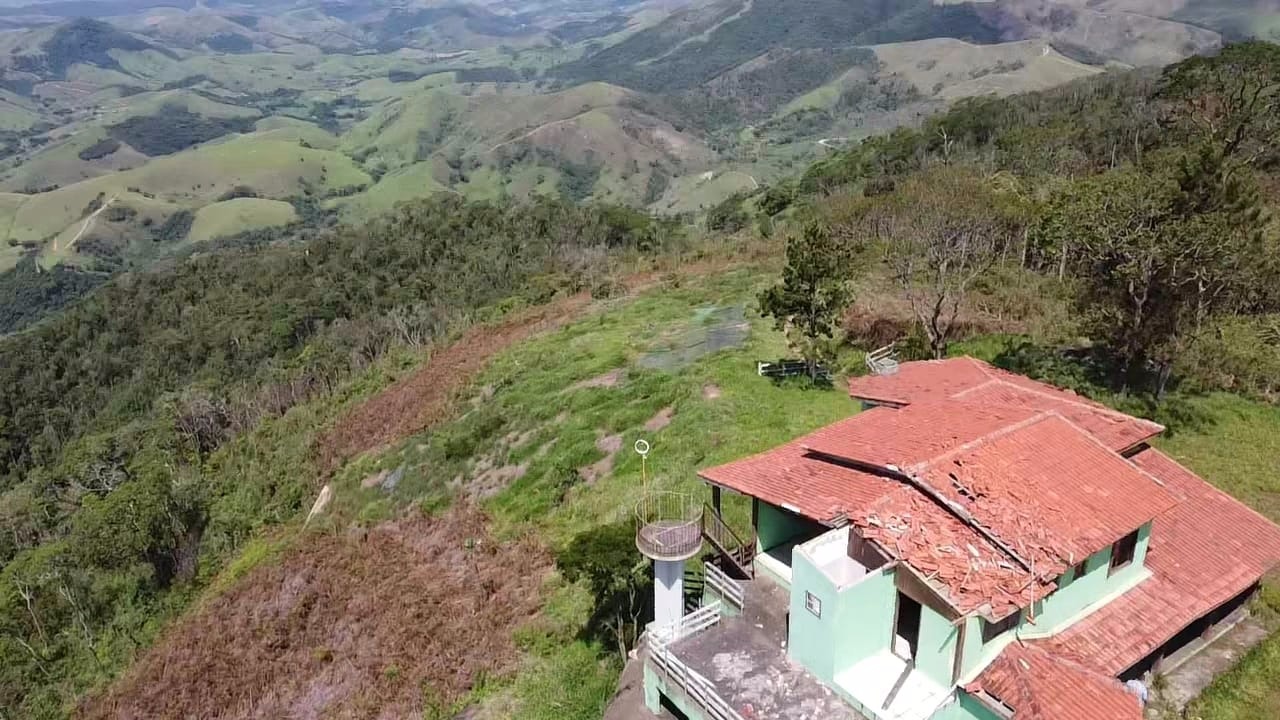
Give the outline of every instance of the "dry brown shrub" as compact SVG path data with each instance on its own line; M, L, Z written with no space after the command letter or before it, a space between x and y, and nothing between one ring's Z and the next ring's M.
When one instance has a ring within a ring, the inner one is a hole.
M511 672L519 658L512 631L533 617L541 605L540 589L553 562L528 534L509 544L495 543L485 530L486 518L471 507L459 506L440 517L407 519L385 524L363 535L314 536L278 563L260 567L231 590L205 604L176 624L107 695L88 702L78 715L88 719L230 718L420 718L431 702L449 702L465 694L483 673L491 677Z

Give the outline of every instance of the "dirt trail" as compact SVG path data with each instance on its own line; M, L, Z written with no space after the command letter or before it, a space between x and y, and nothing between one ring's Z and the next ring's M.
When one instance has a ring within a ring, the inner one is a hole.
M476 326L466 331L458 340L434 353L421 367L351 410L317 441L320 465L325 475L330 475L348 459L365 452L386 447L449 417L459 401L458 392L469 385L491 358L515 344L536 334L557 329L581 317L592 303L588 292L583 292L550 303L521 311L495 326ZM683 264L678 271L681 276L696 276L724 270L742 261L715 259ZM621 281L632 294L658 285L666 274L658 270L628 275Z
M68 242L67 247L69 249L73 248L83 235L92 227L97 216L107 209L117 198L117 195L113 195L100 207L88 216L84 221L76 235ZM53 250L57 252L58 248L56 237L53 244Z
M458 400L456 392L467 386L491 358L508 347L535 334L559 328L579 315L591 302L588 292L579 294L520 312L496 326L475 326L465 332L458 340L434 353L420 368L351 410L330 430L319 439L321 467L327 475L335 470L347 459L364 452L383 447L422 430L448 417Z
M599 108L594 108L574 115L570 117L551 121L542 124L514 138L499 143L489 148L485 153L492 153L502 147L519 142L546 128L575 121L585 115Z

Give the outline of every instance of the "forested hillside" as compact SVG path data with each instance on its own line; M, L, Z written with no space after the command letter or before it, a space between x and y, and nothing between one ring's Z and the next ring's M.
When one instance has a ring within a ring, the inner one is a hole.
M0 344L0 717L205 715L211 698L237 718L303 701L323 714L451 716L473 706L488 717L598 718L644 609L646 573L637 566L629 521L639 462L619 450L641 435L656 439L660 487L689 488L697 466L754 452L854 410L840 393L808 381L776 384L756 375L752 361L797 352L843 373L859 371L865 350L895 340L904 359L970 351L1168 423L1189 464L1274 517L1267 437L1227 473L1204 470L1243 424L1280 428L1274 401L1280 372L1280 237L1273 219L1280 117L1280 47L1249 42L1157 71L1113 71L1041 93L965 100L920 124L857 142L790 179L741 193L711 209L704 229L614 206L548 200L471 202L453 196L407 203L376 222L338 227L285 243L253 238L115 277L74 305ZM1275 637L1196 706L1206 720L1273 716L1275 699L1239 692L1241 685L1274 683ZM484 634L440 632L459 596L484 609ZM390 572L398 561L432 569L435 556L450 562L448 574ZM308 526L303 519L325 486L330 499Z
M1059 0L1049 8L1021 1L888 3L877 0L718 0L706 3L574 2L372 2L367 0L262 2L249 7L125 0L93 0L0 7L0 220L0 334L20 330L118 274L203 251L214 241L247 234L295 237L338 223L366 223L404 201L439 194L494 201L552 198L626 205L695 223L724 198L792 177L843 144L920 122L961 98L1037 91L1118 67L1158 66L1219 47L1224 38L1268 37L1276 9L1232 0L1213 3Z

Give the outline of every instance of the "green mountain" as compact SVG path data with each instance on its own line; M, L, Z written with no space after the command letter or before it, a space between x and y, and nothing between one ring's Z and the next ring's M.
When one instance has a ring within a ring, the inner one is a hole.
M1 8L0 21L14 30L0 34L0 299L0 333L16 330L115 274L202 250L219 237L293 238L313 227L366 222L403 201L439 194L494 200L551 197L621 204L696 221L727 198L783 181L843 144L919 121L964 97L1035 91L1125 66L1162 64L1217 47L1224 38L1270 34L1275 15L1255 5L1208 6L1136 0L1104 4L1076 2L892 3L863 0L719 0L711 3L513 2L264 2L250 6L117 0L78 0Z

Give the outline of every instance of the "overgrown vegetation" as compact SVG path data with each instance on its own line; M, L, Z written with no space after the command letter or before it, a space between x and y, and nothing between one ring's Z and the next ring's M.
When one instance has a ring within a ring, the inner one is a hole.
M115 152L120 146L120 142L114 138L106 137L79 151L78 156L81 160L89 161L105 157Z
M470 205L452 200L414 205L370 228L344 230L300 246L231 251L195 258L171 270L123 277L53 319L1 343L0 502L0 651L7 660L0 672L0 704L30 717L57 717L81 690L110 677L154 629L153 621L181 603L201 577L201 564L223 560L261 525L289 519L307 498L307 445L291 446L282 477L244 485L241 473L258 474L251 456L219 454L220 449L305 401L333 394L345 378L398 346L420 347L493 304L535 302L590 286L611 252L625 252L647 242L654 250L680 241L676 236L653 234L649 218L626 211L579 208L548 201L530 206ZM562 257L585 258L566 265Z

